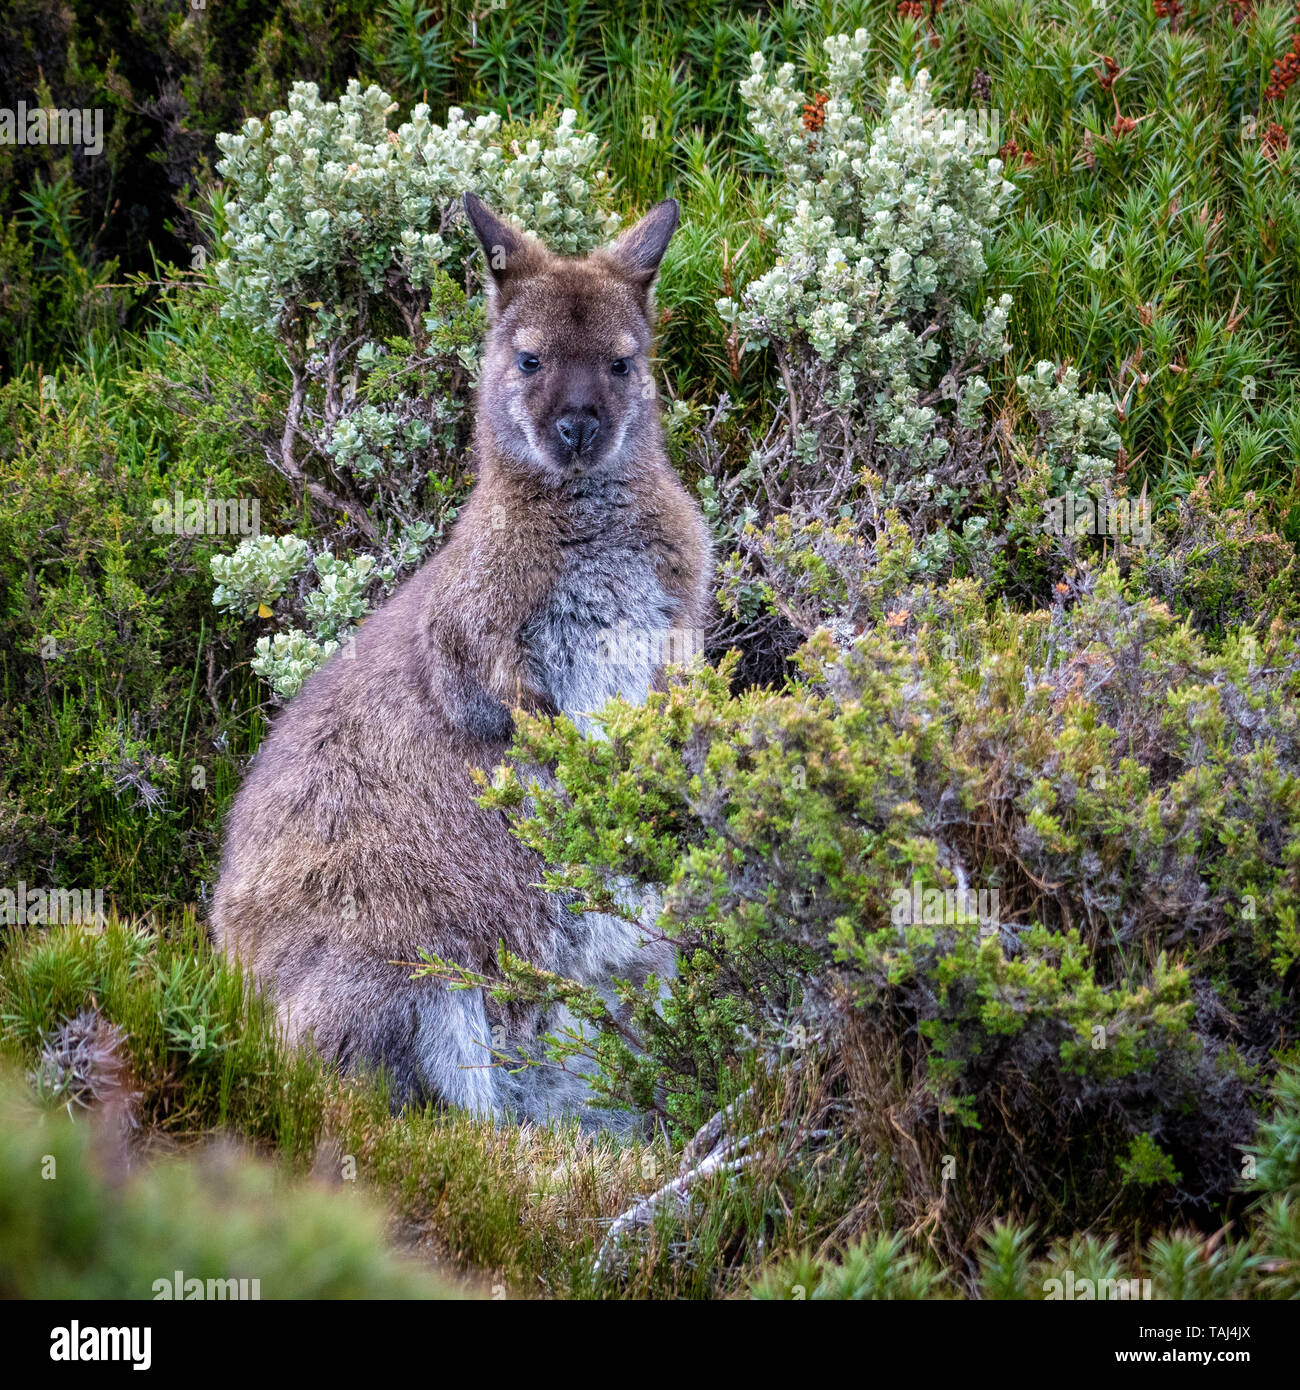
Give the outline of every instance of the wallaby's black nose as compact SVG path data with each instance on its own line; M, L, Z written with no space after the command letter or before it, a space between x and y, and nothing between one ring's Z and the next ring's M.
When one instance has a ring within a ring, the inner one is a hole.
M580 453L589 448L599 432L599 421L594 412L588 409L567 412L557 420L557 429L566 447Z

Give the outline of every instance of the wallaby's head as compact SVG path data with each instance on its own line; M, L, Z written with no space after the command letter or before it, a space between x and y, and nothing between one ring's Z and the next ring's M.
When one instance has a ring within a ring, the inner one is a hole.
M612 471L636 459L639 450L659 436L657 401L649 364L652 289L659 265L680 216L677 202L670 199L658 204L614 243L580 259L562 258L497 216L473 194L465 194L465 208L486 255L489 271L490 326L477 397L480 426L488 429L498 452L552 482Z

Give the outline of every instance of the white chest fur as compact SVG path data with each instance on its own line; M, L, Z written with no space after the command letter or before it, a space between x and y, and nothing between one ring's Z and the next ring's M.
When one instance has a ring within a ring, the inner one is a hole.
M560 709L589 737L596 731L589 716L616 695L636 704L645 701L656 668L672 655L677 604L664 592L645 556L605 546L575 547L545 606L524 635L543 681Z

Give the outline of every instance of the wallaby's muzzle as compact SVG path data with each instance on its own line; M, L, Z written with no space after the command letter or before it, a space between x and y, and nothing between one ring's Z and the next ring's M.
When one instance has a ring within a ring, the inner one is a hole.
M594 408L590 406L564 412L556 422L556 430L566 452L571 456L581 456L584 452L591 453L600 430L600 420Z

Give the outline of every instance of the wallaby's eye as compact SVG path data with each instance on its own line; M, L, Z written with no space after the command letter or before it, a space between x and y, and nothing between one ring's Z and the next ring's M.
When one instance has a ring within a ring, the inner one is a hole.
M617 376L623 376L627 375L630 367L630 359L626 358L620 358L613 362L611 366L612 373Z
M539 359L534 353L522 352L517 355L517 364L520 370L526 374L532 374L539 370L541 364Z

